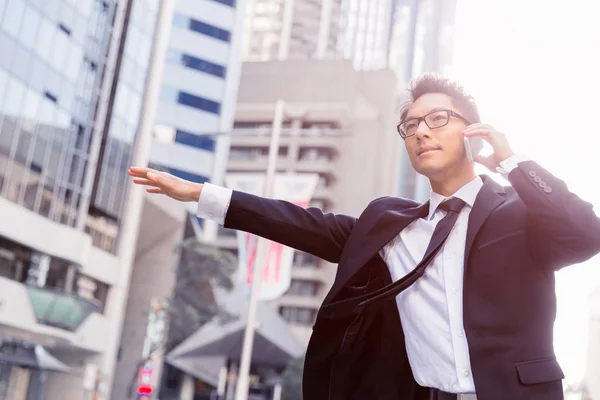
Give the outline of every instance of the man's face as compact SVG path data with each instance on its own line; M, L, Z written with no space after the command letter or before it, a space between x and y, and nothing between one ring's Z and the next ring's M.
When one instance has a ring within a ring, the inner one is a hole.
M430 129L424 121L420 122L415 134L405 139L405 144L412 166L417 172L430 178L443 178L456 169L468 164L463 138L463 131L467 125L461 118L450 116L448 124L440 128ZM447 95L439 93L430 93L420 97L411 105L404 120L416 117L421 117L437 109L445 109L454 111L459 114L463 114L452 103L452 99Z

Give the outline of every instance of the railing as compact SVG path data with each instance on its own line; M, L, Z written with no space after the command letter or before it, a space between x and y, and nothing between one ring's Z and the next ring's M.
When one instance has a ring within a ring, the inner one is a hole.
M116 243L118 232L118 227L110 222L105 218L101 217L95 217L88 215L85 227L85 232L91 236L93 246L94 246L112 254L116 251Z

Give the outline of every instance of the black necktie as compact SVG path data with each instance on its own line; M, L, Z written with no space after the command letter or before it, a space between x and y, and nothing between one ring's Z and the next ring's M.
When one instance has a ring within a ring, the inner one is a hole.
M452 198L443 202L439 205L439 209L447 211L447 213L440 222L436 225L425 254L423 258L411 272L397 281L373 292L332 304L326 308L335 309L334 315L341 315L350 312L355 313L360 311L367 305L397 295L412 285L418 279L423 276L425 270L432 260L442 247L449 235L458 217L459 213L466 203L462 200L457 198Z
M440 209L448 212L437 225L433 233L423 259L417 265L410 273L393 283L370 294L368 298L357 305L361 307L373 302L379 301L386 298L397 295L410 286L419 278L423 276L425 270L435 256L439 251L447 239L458 217L459 213L466 203L458 198L452 198L443 202L439 206Z

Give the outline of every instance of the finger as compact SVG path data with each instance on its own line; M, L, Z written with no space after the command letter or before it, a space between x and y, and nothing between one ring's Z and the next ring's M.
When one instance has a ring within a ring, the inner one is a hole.
M140 178L136 178L132 180L135 184L149 186L155 186L156 184L155 182L147 179Z
M155 171L149 168L135 167L131 167L128 169L128 173L130 176L139 177L146 177L147 173L149 172L153 172Z
M147 193L156 194L165 194L165 193L161 188L155 187L149 187L151 188L147 188L146 191Z
M475 124L468 125L464 130L465 132L468 131L482 129L487 129L489 128L487 125L479 123L475 123Z
M487 129L477 129L479 130L465 131L463 132L465 137L482 137L482 138L488 140L492 135L494 133Z
M469 125L464 129L466 130L481 129L485 129L494 130L494 129L491 125L480 123L477 123Z

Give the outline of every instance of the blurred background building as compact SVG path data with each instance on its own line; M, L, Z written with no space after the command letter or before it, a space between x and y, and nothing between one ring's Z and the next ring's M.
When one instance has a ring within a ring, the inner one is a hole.
M318 173L320 179L310 204L327 212L357 215L375 198L394 194L397 189L398 156L400 144L394 135L390 135L387 127L394 124L395 76L391 70L361 71L354 69L351 61L337 60L289 60L244 63L227 172L265 172L276 100L281 99L285 102L283 128L276 167L277 171L288 173ZM307 344L318 308L333 282L337 266L296 251L292 272L291 286L286 294L272 304L289 323L299 340ZM235 251L237 247L234 231L220 228L217 245ZM364 154L379 154L376 159L365 160Z
M389 45L388 64L398 77L398 102L399 106L407 100L407 94L405 88L411 79L424 73L438 73L444 75L449 75L451 71L457 0L394 0L394 4L391 21L392 25ZM414 171L404 150L400 162L399 185L398 196L424 201L429 198L430 188L428 180Z
M152 371L151 384L158 389L163 371L164 352L146 366L142 362L164 334L164 300L173 297L182 261L174 246L191 237L234 254L238 251L234 233L195 218L195 204L181 205L131 189L125 172L130 164L147 164L188 180L223 184L227 172L264 172L276 100L284 99L286 112L276 169L290 173L315 172L320 180L311 204L327 211L357 215L375 197L398 194L423 200L430 190L410 168L394 128L406 81L423 72L446 72L449 63L454 2L405 0L102 0L5 0L0 3L0 214L4 217L0 233L0 397L21 398L27 393L32 398L129 398L138 383L140 371ZM319 306L333 281L335 266L302 253L295 253L289 292L267 305L286 321L298 342L306 345ZM192 396L215 387L217 375L192 371L180 362L171 361L167 371L177 396ZM361 161L365 154L379 154L374 162ZM258 381L271 374L254 369Z
M278 172L317 172L321 178L311 204L330 212L358 215L373 197L396 194L417 199L429 196L428 182L419 180L409 163L395 130L397 106L406 99L403 91L408 80L422 72L442 72L450 60L449 50L454 1L378 0L328 0L321 2L306 0L176 0L156 119L154 124L150 166L193 181L223 184L227 172L265 172L276 99L285 100L285 118L277 166ZM144 219L138 240L113 397L118 398L131 394L145 346L150 305L156 296L170 298L178 286L182 259L171 250L175 244L191 236L237 254L236 233L193 218L195 205L187 205L188 213L147 197L143 207ZM307 344L317 310L335 277L335 266L302 253L295 253L290 289L283 297L268 304L286 320L300 343ZM157 351L156 375L166 368L160 387L161 398L188 398L205 395L216 387L221 360L182 356L180 346L165 365L166 354ZM380 154L375 163L360 162L363 154ZM182 345L187 353L195 351L192 338ZM265 375L254 369L254 379L266 379Z
M322 1L304 0L247 0L246 19L244 30L242 52L244 60L253 61L262 61L292 59L349 59L357 69L378 69L386 66L390 27L390 13L392 6L392 0L326 0Z
M140 191L129 191L126 175L127 166L134 162L145 163L149 147L149 137L158 81L153 74L162 64L151 61L164 58L159 45L166 38L160 16L169 10L158 0L7 0L0 3L0 179L0 399L107 398L113 374L129 282L132 255L139 219Z
M244 0L176 0L168 51L166 56L159 104L155 121L151 157L151 166L195 182L221 183L228 153L228 133L231 129L237 94L241 64L240 55L240 45L242 29Z
M191 181L222 184L229 150L229 135L233 122L241 65L240 52L243 17L244 0L173 0L173 12L169 22L170 35L161 78L159 99L153 125L149 166ZM176 245L189 236L207 242L215 241L217 224L195 218L196 205L191 203L184 207L154 196L145 196L139 235L135 248L134 264L126 310L115 383L112 389L112 398L128 398L135 394L141 361L148 356L150 305L159 298L170 299L174 294L181 254L173 250ZM152 352L155 358L152 364L153 387L158 391L162 377L165 347ZM177 397L182 388L178 387L165 394L174 393Z

